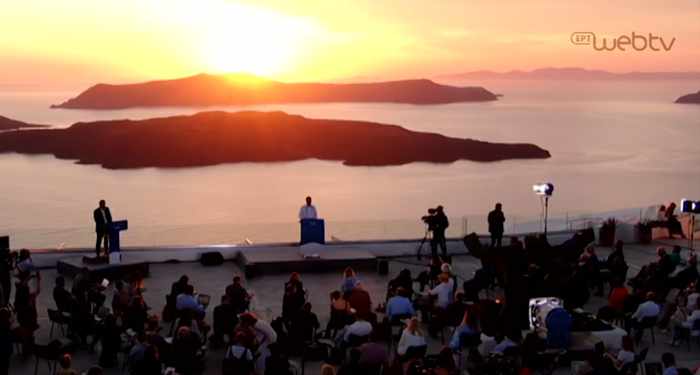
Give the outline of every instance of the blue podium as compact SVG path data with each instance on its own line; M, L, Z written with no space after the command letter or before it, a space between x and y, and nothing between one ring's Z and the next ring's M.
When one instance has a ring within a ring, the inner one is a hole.
M116 252L120 252L120 244L119 233L128 229L128 220L121 220L119 221L113 221L109 227L109 252L111 253Z
M323 219L300 219L301 237L300 245L303 245L307 243L314 243L325 244L325 224Z

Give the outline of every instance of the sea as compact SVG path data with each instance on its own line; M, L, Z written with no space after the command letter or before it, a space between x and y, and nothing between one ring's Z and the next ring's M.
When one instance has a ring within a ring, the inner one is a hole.
M95 165L80 165L48 155L0 154L0 235L10 235L12 248L63 249L94 246L92 212L101 198L106 200L115 219L129 219L129 228L120 239L125 246L176 246L287 242L299 240L298 210L307 195L311 195L321 217L325 219L327 241L422 238L426 230L420 219L431 206L443 205L450 220L449 236L486 231L486 214L500 201L507 216L506 231L513 233L542 229L543 200L531 190L534 183L551 182L556 186L549 203L550 230L571 228L589 220L619 215L633 221L646 207L683 198L700 199L700 105L673 104L678 96L700 90L700 81L662 80L630 81L494 81L445 83L482 86L503 96L496 102L425 105L362 103L291 104L247 106L140 108L110 111L49 109L82 91L0 86L0 115L31 123L49 124L60 129L77 122L113 119L141 119L217 110L281 111L313 118L362 120L397 125L413 130L495 142L530 142L549 150L553 156L546 160L515 160L485 163L462 161L446 164L417 163L386 167L350 167L338 162L315 160L268 163L241 163L192 168L108 170Z

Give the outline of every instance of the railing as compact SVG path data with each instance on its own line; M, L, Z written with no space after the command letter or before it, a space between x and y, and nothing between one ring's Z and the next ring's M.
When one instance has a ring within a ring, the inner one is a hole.
M259 223L212 223L173 225L157 224L130 220L130 227L121 237L123 246L177 246L258 243L294 242L299 240L299 224L295 222ZM414 239L423 238L426 229L424 223L416 219L349 221L326 219L326 241L335 241ZM81 227L41 228L1 228L0 234L10 234L12 248L54 249L73 248L87 248L94 246L95 236L92 225ZM619 220L631 223L639 220L639 208L617 212L592 215L572 215L568 213L550 215L548 222L548 231L577 230L598 225L609 217L615 217ZM489 232L485 214L450 216L451 225L447 231L447 237L461 237L472 232L483 234ZM539 232L544 228L540 216L529 216L507 215L505 226L506 235Z

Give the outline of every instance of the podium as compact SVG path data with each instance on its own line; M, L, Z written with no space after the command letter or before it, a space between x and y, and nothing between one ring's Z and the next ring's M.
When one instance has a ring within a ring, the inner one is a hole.
M119 233L128 229L128 220L121 220L119 221L113 221L109 226L109 263L121 263L120 242Z
M301 219L300 222L301 238L300 245L303 245L307 243L314 243L325 244L325 224L323 219Z

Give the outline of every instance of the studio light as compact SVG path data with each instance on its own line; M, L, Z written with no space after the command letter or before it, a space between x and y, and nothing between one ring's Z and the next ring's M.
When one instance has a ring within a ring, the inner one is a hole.
M682 199L681 202L680 207L680 211L683 213L700 214L700 201L695 201L687 199Z
M537 195L550 196L553 194L554 189L554 185L551 183L541 183L533 185L533 190Z
M549 199L552 195L554 190L554 185L550 182L545 183L540 183L533 185L533 192L537 195L544 197L544 231L545 239L547 235L548 217L548 213Z

